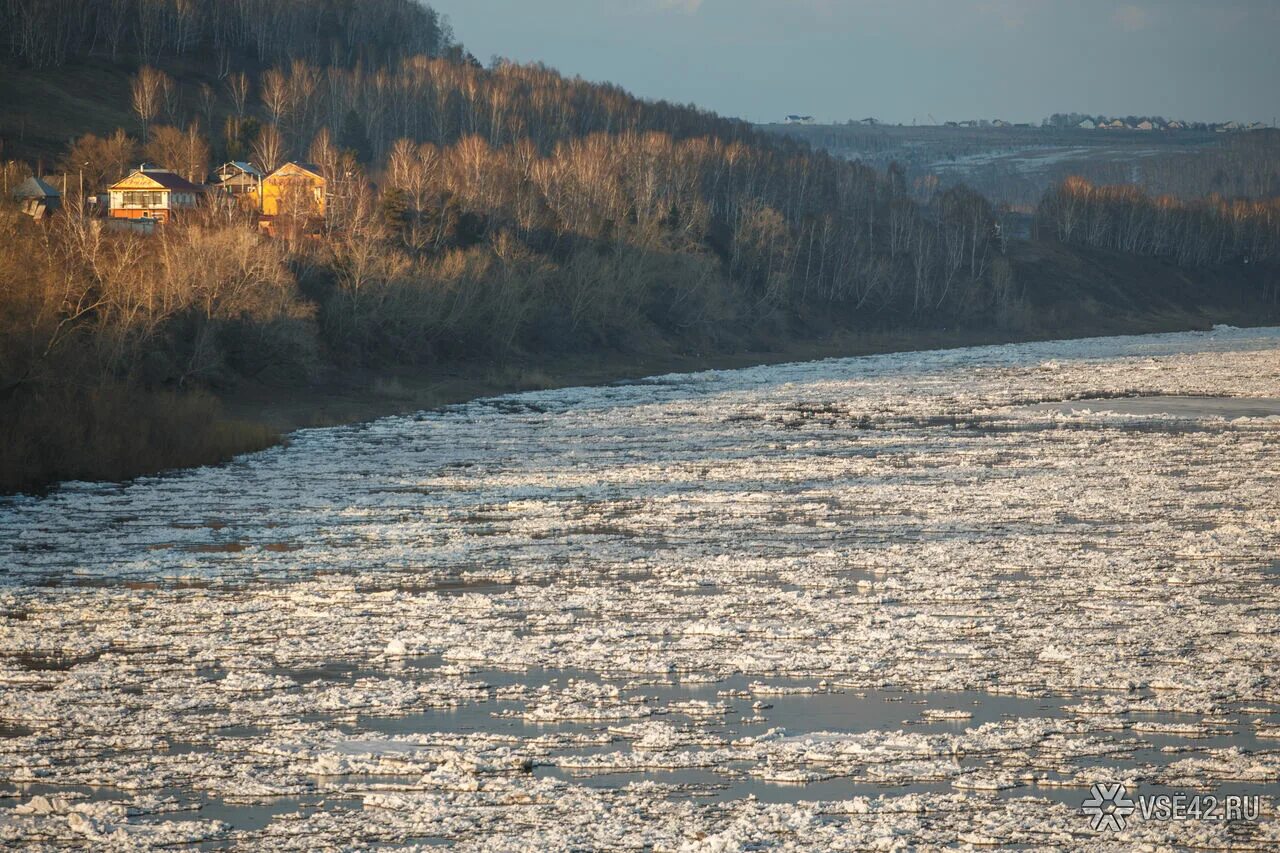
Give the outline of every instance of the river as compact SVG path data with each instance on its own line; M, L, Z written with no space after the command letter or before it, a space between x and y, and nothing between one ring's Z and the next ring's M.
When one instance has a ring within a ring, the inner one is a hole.
M68 484L46 497L0 501L0 844L313 848L350 838L365 846L565 850L831 850L994 843L1033 847L1174 845L1266 849L1280 845L1274 806L1280 759L1280 328L1051 342L889 355L662 377L609 386L510 395L356 426L296 432L284 446L212 467L120 484ZM1132 799L1161 793L1261 799L1261 814L1230 820L1127 816L1123 829L1095 828L1081 809L1094 784L1121 782Z

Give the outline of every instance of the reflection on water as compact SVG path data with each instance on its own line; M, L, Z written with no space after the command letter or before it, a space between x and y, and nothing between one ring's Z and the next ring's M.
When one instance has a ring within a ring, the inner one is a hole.
M651 750L634 770L607 761L594 770L587 758L612 754L637 756L627 724L651 719L697 736L670 751L706 750L782 728L786 734L891 732L956 733L1001 721L1080 718L1074 707L1091 697L997 695L978 691L915 692L887 689L859 689L831 680L734 675L726 678L609 676L584 670L536 667L519 669L468 668L430 655L380 662L332 661L270 670L295 682L288 693L387 677L440 684L442 679L461 679L452 707L427 708L393 716L367 713L341 719L318 711L307 719L344 736L420 736L423 747L447 744L468 736L488 735L498 744L530 753L534 777L559 779L598 788L620 788L642 781L672 786L668 797L720 802L751 797L770 803L833 801L911 793L950 793L957 790L948 779L880 783L846 775L798 783L761 780L749 761L712 761L711 766L672 769L646 766ZM1073 775L1094 767L1126 775L1141 793L1175 793L1143 781L1141 767L1165 767L1210 749L1235 748L1250 752L1274 750L1275 742L1258 736L1255 720L1274 727L1275 707L1254 703L1206 721L1200 714L1117 712L1112 752L1065 758L1055 750L1032 759L1038 769L999 791L965 791L976 797L1041 797L1077 808L1085 792ZM217 819L245 833L260 830L282 816L362 809L361 793L371 790L425 791L421 769L403 774L312 777L308 785L315 793L236 803L177 788L150 792L179 801L185 811L140 816L138 820ZM650 708L651 715L614 720L525 719L530 707L586 685L606 688L602 695L617 706ZM99 787L12 784L0 789L9 806L39 795L128 802L132 793ZM210 756L234 739L250 744L270 733L257 725L218 728L208 740L170 744L169 755ZM957 756L956 767L1002 773L999 755ZM1264 785L1238 782L1215 786L1218 795L1270 793ZM31 729L0 725L0 739L31 737ZM1134 705L1149 699L1150 694L1118 694ZM40 659L26 665L57 666L66 662Z
M585 671L539 668L524 670L478 670L465 674L468 682L488 685L478 701L391 717L364 715L332 728L348 734L422 735L424 744L453 735L488 734L515 747L548 734L570 736L558 746L537 748L532 774L606 788L620 788L640 780L673 786L669 796L721 801L753 797L764 802L834 801L858 796L955 791L949 781L917 781L904 784L882 784L841 776L796 784L767 781L751 776L749 763L725 762L700 768L622 770L607 763L596 772L577 766L584 757L609 753L632 754L632 740L610 732L610 722L531 722L517 716L544 687L553 691L579 681L616 686L618 702L641 701L661 720L679 728L696 723L701 737L724 743L781 728L790 734L830 732L854 734L875 731L957 732L1006 719L1072 718L1066 707L1079 698L1006 696L970 691L916 693L891 690L855 690L815 679L767 679L738 675L718 681L667 679L602 679ZM1129 730L1116 735L1126 745L1119 752L1070 759L1070 769L1164 766L1205 749L1233 746L1250 752L1273 747L1258 737L1252 721L1262 709L1253 705L1250 712L1216 718L1205 733L1194 731L1199 715L1121 713L1128 726L1181 723L1180 732ZM238 804L172 788L152 793L174 797L200 819L220 819L240 831L257 831L283 815L362 808L358 792L384 785L405 791L421 790L420 771L398 775L313 778L315 793ZM1077 807L1083 788L1047 769L1040 777L1069 784L1039 784L1033 779L1001 792L974 792L975 796L1037 796ZM10 785L0 790L0 797L24 801L36 795L76 797L91 800L129 800L127 792L79 786ZM280 671L304 685L322 681L347 681L375 674L375 670L348 662L333 663ZM442 663L437 657L405 660L396 669L400 677L435 678ZM690 717L682 702L726 703L729 714ZM217 738L256 738L264 732L250 725L219 730ZM1260 786L1236 782L1215 788L1218 795L1263 793ZM963 767L999 769L999 761L990 755L958 758ZM209 744L174 745L173 752L213 754ZM30 733L15 727L0 731L6 737L23 737ZM146 820L174 820L173 814L156 814ZM1142 793L1168 792L1147 784ZM523 698L505 696L513 690Z
M495 697L498 688L522 687L530 697L543 688L561 688L575 680L616 686L618 703L640 702L656 711L651 718L679 727L696 723L700 732L717 743L758 736L778 727L795 736L818 732L857 733L901 730L928 733L958 733L987 724L1016 719L1067 719L1077 716L1063 707L1081 702L1081 697L1033 697L991 694L979 691L909 691L845 689L838 683L809 678L765 678L737 675L717 681L669 679L605 678L579 670L532 668L524 670L477 670L466 673L467 682L482 682L491 688L477 701L395 717L360 716L349 732L432 736L485 733L515 744L548 735L580 736L588 744L549 750L535 762L534 774L612 789L642 780L677 786L671 795L727 800L753 796L764 802L820 801L896 793L954 792L949 781L893 785L839 778L799 783L783 783L759 780L732 763L703 768L622 770L608 765L595 772L572 759L608 753L632 753L632 741L610 732L614 723L567 720L534 723L516 715L526 706L526 699ZM1250 713L1217 719L1206 733L1196 732L1197 714L1125 712L1117 715L1131 729L1117 734L1132 741L1132 748L1097 757L1072 758L1072 768L1164 766L1212 748L1234 747L1253 752L1271 748L1257 735ZM1029 778L1022 784L990 796L1038 796L1077 807L1081 798L1081 785L1042 785ZM729 713L690 717L679 702L727 703ZM1260 794L1262 786L1242 783L1221 786L1220 793ZM1180 732L1142 731L1146 725L1179 725ZM962 761L965 767L982 767L985 759L976 757ZM1132 693L1128 698L1135 703L1151 697ZM433 666L416 668L423 677L431 674Z

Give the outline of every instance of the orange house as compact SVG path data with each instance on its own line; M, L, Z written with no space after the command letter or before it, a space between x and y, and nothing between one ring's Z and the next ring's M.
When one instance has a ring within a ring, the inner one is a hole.
M204 189L167 170L142 167L109 188L110 207L109 216L114 219L150 219L161 222L169 221L176 211L193 208L197 205Z
M297 162L289 162L279 167L262 180L258 204L263 217L287 215L319 219L324 219L326 207L327 182L316 166Z

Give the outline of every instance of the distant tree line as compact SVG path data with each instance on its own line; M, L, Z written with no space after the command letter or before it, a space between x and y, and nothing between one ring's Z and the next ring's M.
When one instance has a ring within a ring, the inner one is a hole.
M100 54L116 59L127 55L153 65L165 57L209 55L223 75L246 58L262 64L304 59L314 64L383 66L413 55L440 55L452 46L452 35L445 21L431 8L413 0L149 0L0 0L0 30L13 57L38 68L55 67L85 54Z
M585 347L623 343L640 329L704 339L818 310L852 324L897 316L954 316L981 311L1009 298L1010 279L1001 276L992 210L980 196L957 187L924 209L910 201L900 180L824 156L790 154L707 138L677 140L664 133L598 134L562 142L544 156L528 139L498 148L473 135L444 148L403 138L394 145L382 176L378 221L343 225L331 247L340 258L355 242L373 246L382 263L366 266L358 284L339 276L334 305L323 312L345 328L362 351L400 341L398 357L413 360L476 349ZM441 293L447 293L454 322L412 328L416 318L431 316Z
M1186 201L1168 195L1154 197L1134 185L1097 186L1081 178L1071 178L1046 194L1037 214L1041 229L1061 241L1147 256L1166 257L1182 265L1193 266L1266 262L1280 260L1280 197L1266 200L1229 199L1218 196Z
M498 62L489 70L471 62L420 55L387 66L346 68L334 66L323 68L303 59L267 69L258 76L232 74L225 85L237 122L223 127L229 145L237 138L252 144L242 130L246 119L252 129L267 123L279 131L282 156L303 156L321 127L366 163L383 162L396 139L405 138L445 146L475 136L494 148L527 141L545 155L562 141L596 133L663 132L677 139L708 136L755 145L774 144L772 139L757 135L748 124L687 106L637 99L616 86L568 78L544 66ZM796 144L781 139L775 144L798 151Z
M1180 129L1199 131L1211 130L1218 126L1212 123L1196 121L1170 120L1162 116L1113 116L1073 113L1056 113L1042 120L1042 126L1058 129L1076 128L1087 120L1100 127L1119 120L1130 128L1135 128L1146 122L1158 128L1165 128L1173 125Z

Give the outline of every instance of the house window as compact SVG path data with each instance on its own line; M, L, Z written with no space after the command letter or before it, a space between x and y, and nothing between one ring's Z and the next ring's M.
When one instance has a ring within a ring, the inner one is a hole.
M127 191L123 193L123 204L127 207L142 207L146 208L161 207L165 206L164 193L158 192L149 192Z

